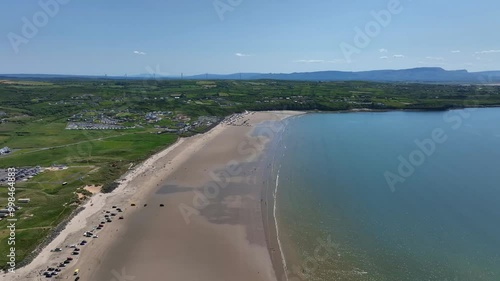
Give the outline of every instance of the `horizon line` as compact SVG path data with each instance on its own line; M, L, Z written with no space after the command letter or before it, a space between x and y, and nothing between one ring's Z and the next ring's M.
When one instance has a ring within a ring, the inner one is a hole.
M196 76L211 75L227 75L250 74L289 74L306 73L329 72L334 72L357 73L361 72L382 71L399 71L403 70L424 69L441 69L445 71L465 71L468 73L474 73L491 72L500 71L494 69L490 70L474 71L470 71L464 68L462 69L446 69L442 67L434 66L424 66L420 67L403 68L395 69L379 69L363 70L355 71L337 70L333 69L329 70L300 71L290 72L242 72L220 73L209 73L187 74L183 74L181 71L179 75L163 75L155 73L150 73L124 74L120 75L116 74L79 74L48 73L0 73L0 76L7 75L23 75L27 76L32 75L43 75L66 76L71 76L80 77L84 76L95 77L128 77L135 78L133 77L155 76L167 78L176 78Z

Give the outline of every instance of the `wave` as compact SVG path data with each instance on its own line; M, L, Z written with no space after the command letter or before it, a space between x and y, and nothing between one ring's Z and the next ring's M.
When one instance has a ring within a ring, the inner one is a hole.
M275 163L279 163L277 168L275 183L275 188L273 194L273 216L275 225L276 237L281 258L284 271L285 280L288 281L288 275L287 264L285 258L281 241L280 236L277 212L277 197L279 185L279 179L281 167L281 163L280 163L283 159L287 148L286 145L283 145L282 155L274 154L272 162ZM279 147L279 143L283 143L283 136L285 132L286 128L286 124L282 127L281 134L279 134L276 143ZM275 169L275 165L273 164L271 169L273 170ZM278 275L277 278L281 278Z
M275 220L276 235L279 249L281 256L285 279L288 281L287 266L283 251L279 233L278 221L276 213L277 207L277 195L279 183L279 179L280 169L278 169L278 172L276 177L276 181L275 188L273 196L274 200L273 212L274 222Z

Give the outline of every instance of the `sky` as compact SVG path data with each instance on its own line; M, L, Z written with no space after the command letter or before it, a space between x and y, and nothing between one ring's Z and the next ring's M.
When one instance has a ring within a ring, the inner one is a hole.
M464 1L406 0L107 0L2 0L0 4L0 73L35 73L91 75L123 75L152 74L173 76L183 74L257 72L266 73L283 73L328 70L356 71L382 69L400 69L418 67L440 67L451 70L464 69L471 71L500 70L500 38L498 34L500 1L495 0Z

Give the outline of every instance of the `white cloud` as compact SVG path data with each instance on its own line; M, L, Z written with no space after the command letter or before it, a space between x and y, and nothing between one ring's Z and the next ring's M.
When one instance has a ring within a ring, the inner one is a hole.
M381 56L380 59L388 59L388 56Z
M247 57L252 55L241 53L235 53L236 56L241 57Z
M500 50L483 50L485 51L480 51L474 53L476 54L487 54L496 53L500 53Z
M461 53L461 51L459 50L452 50L451 53Z
M395 58L404 58L405 56L400 54L396 54L392 56Z
M137 50L132 53L136 54L141 55L146 55L146 53L141 51L137 51Z
M324 63L327 61L323 60L314 59L311 59L307 60L297 60L294 62L299 63Z
M382 53L386 53L389 51L387 49L383 48L379 49L379 52Z
M440 61L444 61L444 58L442 57L435 57L429 56L425 58L428 60Z

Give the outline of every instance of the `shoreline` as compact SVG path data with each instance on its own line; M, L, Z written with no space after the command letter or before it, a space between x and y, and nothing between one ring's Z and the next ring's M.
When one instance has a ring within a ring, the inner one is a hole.
M275 225L276 231L276 240L279 248L280 256L284 273L283 274L284 280L288 281L288 269L283 247L280 239L279 230L279 225L278 218L276 214L277 206L277 201L279 182L279 169L277 175L275 182L276 180L276 186L274 190L273 203L273 217Z
M238 137L242 140L253 137L248 136L261 122L282 120L290 116L304 112L280 112L251 112L246 114L257 115L246 120L253 120L247 124L241 123L234 128L223 122L205 133L186 138L179 138L175 143L144 161L120 177L119 185L113 192L106 194L96 194L84 205L84 209L73 217L62 231L47 245L40 252L27 266L17 269L16 273L0 275L5 280L46 280L38 273L50 266L55 266L54 262L69 254L54 253L49 250L59 247L64 249L64 245L73 244L83 238L78 233L90 228L97 223L100 214L111 205L121 205L133 202L140 202L153 195L161 189L167 179L174 177L179 174L182 167L189 165L193 158L202 157L198 155L208 152L202 150L207 146L214 145L214 139L220 139L225 134L246 135ZM141 211L128 207L124 207L125 220L115 222L98 232L99 239L91 240L88 245L82 248L82 254L62 272L59 278L70 275L77 265L82 275L91 273L83 271L82 267L94 268L100 264L100 255L104 254L103 250L112 247L121 239L126 239L128 218L139 216ZM252 262L255 276L254 280L278 280L280 273L284 272L284 265L280 266L269 260L271 269L266 269L265 259L260 249L264 250L270 257L277 251L272 252L273 239L264 243L265 247L260 246L259 237L272 237L272 233L266 233L265 226L260 234L258 225L264 225L264 213L261 213L260 218L257 222L255 218L238 222L250 226L257 226L255 230L242 236L238 241L258 239L249 244L234 241L235 245L226 250L233 251L235 246L239 253L252 253L261 257ZM249 201L249 206L242 209L241 214L246 216L252 212L255 203L261 211L266 201ZM195 218L200 225L200 230L205 231L209 234L214 232L210 229L223 229L222 226L208 225L199 218ZM223 268L235 276L245 276L233 274L241 273L245 270L242 266L239 271ZM232 227L234 234L242 235L244 229ZM208 159L205 165L219 167L220 165ZM229 262L232 260L222 255L219 260ZM263 147L259 147L257 157L264 151L265 142ZM191 180L192 185L199 185L201 180ZM256 159L242 159L243 163L250 163ZM232 157L228 154L229 160L237 160L239 156ZM252 192L265 193L264 189ZM174 200L181 200L186 199L181 196ZM259 274L263 269L266 275ZM271 271L276 275L271 278ZM283 255L279 248L280 258ZM207 246L205 241L201 246ZM113 227L114 233L110 232Z
M456 110L472 109L491 108L500 108L500 105L472 105L470 106L466 106L443 108L416 108L412 109L410 108L402 108L384 109L362 108L358 108L342 110L330 110L332 111L324 110L311 110L301 111L307 114L314 113L319 114L328 113L332 114L339 113L349 113L378 112L382 112L380 113L389 112L444 112Z
M281 137L287 126L285 121L285 125L278 134L281 139L276 139L276 135L266 149L264 157L265 158L264 163L269 170L267 174L262 177L266 179L266 183L263 187L262 199L263 201L261 205L262 209L264 224L268 245L269 254L271 258L276 276L278 281L288 281L288 275L289 271L282 243L280 238L279 217L277 213L278 207L279 177L279 173L281 168L281 164L276 167L274 166L276 157L282 157L276 154L277 147L282 143ZM280 122L302 115L308 114L308 112L301 111L280 120Z

